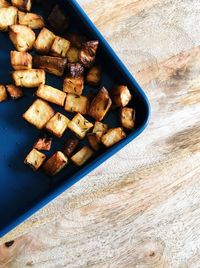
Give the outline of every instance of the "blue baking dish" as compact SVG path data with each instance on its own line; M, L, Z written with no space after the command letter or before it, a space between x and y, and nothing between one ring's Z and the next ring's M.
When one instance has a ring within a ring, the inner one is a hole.
M115 83L127 84L134 97L130 105L136 109L136 126L134 130L130 132L124 140L109 149L103 149L96 154L84 167L79 168L70 163L59 175L54 178L49 178L40 171L35 173L23 164L26 154L30 151L34 141L38 135L38 130L25 122L21 117L22 115L35 99L34 90L30 89L24 89L25 97L18 101L7 101L0 104L0 204L0 238L56 197L105 161L138 136L146 127L148 123L150 112L150 106L146 96L140 87L124 65L106 41L75 0L67 1L54 1L60 5L63 11L70 15L71 26L68 31L77 31L88 36L91 39L98 39L100 43L97 59L102 66L103 72L103 76L101 85L110 90ZM8 33L0 33L0 83L7 84L11 82L10 72L12 71L9 61L9 53L11 49L14 49L8 37ZM111 127L119 125L117 112L113 110L105 120ZM62 88L62 79L48 74L47 83L56 87ZM48 155L61 148L63 140L67 137L68 133L65 136L62 140L55 138L53 144L53 148ZM41 6L38 5L32 10L45 16L45 10L42 10ZM87 86L83 93L93 92L96 90ZM58 111L58 107L53 107ZM67 114L67 116L72 117L72 115Z

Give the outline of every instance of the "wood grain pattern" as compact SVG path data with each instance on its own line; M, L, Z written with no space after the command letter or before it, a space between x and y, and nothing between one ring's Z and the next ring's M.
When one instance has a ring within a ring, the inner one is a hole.
M200 4L198 0L179 0L175 1L167 0L116 0L112 1L100 0L85 0L81 2L89 15L106 37L137 79L149 96L152 107L152 116L150 124L145 132L137 139L112 158L66 192L45 208L1 240L0 253L0 267L83 267L123 267L156 268L161 267L184 268L188 267L195 268L200 267L200 169L199 165L200 159L200 46L199 38L200 34ZM6 247L3 242L15 239L14 245Z

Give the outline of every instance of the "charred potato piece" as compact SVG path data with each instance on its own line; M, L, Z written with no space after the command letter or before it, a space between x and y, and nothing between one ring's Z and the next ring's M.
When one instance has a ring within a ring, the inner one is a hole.
M43 166L43 169L47 175L52 176L54 176L60 172L68 163L68 158L60 151L58 151L46 161Z
M40 151L41 150L45 151L49 151L51 148L52 142L52 138L47 136L48 135L44 135L40 137L38 137L38 138L34 144L33 148L34 148Z
M86 42L87 40L85 36L81 36L80 34L74 33L71 33L67 34L66 38L71 42L72 46L77 47L75 48L81 49L82 45L82 43Z
M39 15L34 13L25 13L21 11L18 11L18 22L20 25L24 25L30 27L32 29L39 29L44 27L45 25L43 18Z
M73 78L82 77L84 74L84 68L81 64L77 63L70 63L72 64L68 64L68 76Z
M55 38L55 36L51 31L46 28L43 28L40 32L34 44L34 47L37 52L43 54L48 54L53 43Z
M3 31L7 31L9 26L13 25L17 23L17 9L15 7L9 6L11 7L4 7L0 8L0 30Z
M60 138L61 138L68 126L70 120L65 116L62 114L58 112L47 122L46 127L46 129L57 137Z
M35 41L35 34L32 29L26 26L22 25L11 25L9 28L9 36L15 47L18 51L27 51L31 50Z
M33 60L33 64L35 68L43 69L44 70L49 73L53 74L57 76L62 76L64 73L65 69L67 65L67 59L57 57L45 56L34 56Z
M33 87L37 87L41 84L45 84L45 74L44 70L36 69L32 69L30 70L24 70L14 71L12 74L13 81L14 81L16 86L31 88Z
M88 114L92 117L99 121L103 120L103 119L106 115L112 103L111 99L107 90L103 87L99 92L96 97L95 97L91 103Z
M120 86L116 86L113 90L112 92L113 98L113 102L116 107L124 107L129 103L132 98L132 96L127 86L122 85L118 85Z
M66 142L62 150L64 154L68 157L70 157L73 153L77 147L79 143L79 140L74 138L69 138Z
M89 130L93 127L93 124L87 120L79 113L76 115L75 115L73 119L69 122L68 127L71 131L72 131L81 139L83 139L86 135Z
M79 60L79 49L75 47L70 47L68 51L67 52L67 59L69 63L77 63Z
M65 101L66 97L66 93L65 93L62 91L50 86L41 84L36 92L36 95L40 98L52 103L56 104L60 106L64 106Z
M10 6L10 3L5 0L0 0L0 8L6 8Z
M8 93L11 98L11 99L16 100L22 97L24 96L22 95L24 95L22 90L21 88L14 85L7 85L6 88Z
M82 166L84 164L92 157L93 153L93 152L88 146L84 146L83 148L74 155L71 158L72 162L78 166Z
M65 31L68 28L69 24L69 19L62 11L58 5L55 5L52 10L47 20L49 24L53 29L55 31L61 33Z
M25 164L29 166L35 171L37 171L43 163L44 162L46 158L45 154L42 153L35 149L32 149L31 151L26 157L24 161Z
M52 45L50 53L51 53L51 55L65 58L67 57L67 53L70 47L70 42L66 39L62 38L58 36L57 35Z
M13 6L14 6L23 11L30 11L31 9L32 4L32 0L11 0Z
M135 110L131 108L125 107L123 107L120 112L120 118L121 124L124 128L129 129L133 129L135 125Z
M82 44L82 47L79 55L79 59L83 66L87 67L91 67L95 60L97 49L98 49L99 41L95 40L93 41L89 41Z
M28 108L28 110L23 114L23 118L28 122L36 127L36 128L41 129L45 126L48 121L52 118L54 114L54 110L50 107L48 103L42 100L38 99Z
M88 141L93 149L96 151L98 151L100 146L101 138L106 131L107 131L108 127L109 126L100 122L96 121L94 125L93 131L87 135Z
M103 135L101 139L102 143L107 147L108 147L112 146L120 141L126 137L126 135L122 128L118 127L119 128L112 128L107 131L106 134Z
M13 69L16 70L25 70L32 69L32 55L27 52L21 52L15 51L11 51L10 54L11 64Z
M69 112L73 112L83 114L87 114L88 109L89 105L89 101L87 97L86 96L82 96L71 94L67 94L65 105L65 110Z
M7 94L6 87L4 85L0 85L0 103L6 100L7 98Z
M98 86L100 84L101 78L101 67L99 66L93 66L89 71L86 77L86 80L87 84L94 86Z

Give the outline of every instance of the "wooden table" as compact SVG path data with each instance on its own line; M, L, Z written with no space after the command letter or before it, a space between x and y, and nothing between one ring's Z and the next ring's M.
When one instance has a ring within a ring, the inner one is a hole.
M111 159L101 166L15 230L2 239L1 243L19 236L15 241L13 245L7 248L3 243L0 249L0 267L96 267L137 267L141 268L152 267L195 267L200 267L200 104L200 15L200 0L116 0L112 1L102 0L85 0L82 4L89 15L128 67L149 96L152 107L152 115L150 124L146 131L137 139Z

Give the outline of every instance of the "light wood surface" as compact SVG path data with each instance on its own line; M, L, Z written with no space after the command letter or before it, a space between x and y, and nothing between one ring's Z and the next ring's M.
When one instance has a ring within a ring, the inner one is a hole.
M138 138L112 158L66 192L45 208L1 240L0 253L0 267L12 267L17 268L32 267L134 267L145 268L149 267L196 268L200 267L200 134L200 19L200 0L125 0L85 0L81 3L89 15L102 32L145 90L150 99L152 107L152 116L150 124L145 132ZM14 239L14 244L10 247L6 247L3 242Z

